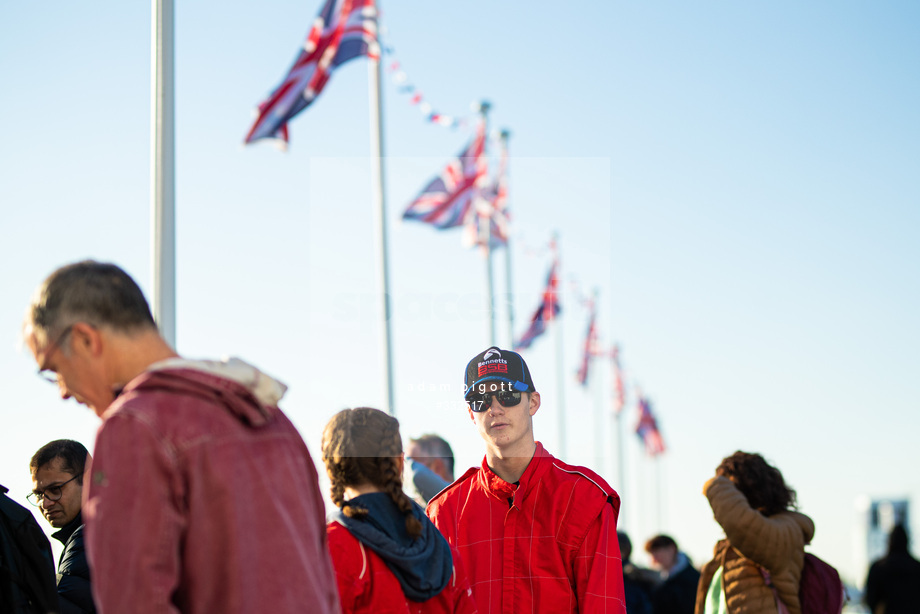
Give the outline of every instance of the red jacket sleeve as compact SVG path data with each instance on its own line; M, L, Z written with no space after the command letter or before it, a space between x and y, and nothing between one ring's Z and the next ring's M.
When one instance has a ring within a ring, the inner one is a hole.
M466 571L465 566L459 553L455 547L451 547L451 552L453 560L453 576L448 586L453 592L453 598L454 606L452 610L453 614L477 614L478 611L474 600Z
M616 532L616 513L611 505L606 504L601 512L590 526L584 540L578 550L575 565L575 583L580 612L589 613L605 613L626 614L622 564Z

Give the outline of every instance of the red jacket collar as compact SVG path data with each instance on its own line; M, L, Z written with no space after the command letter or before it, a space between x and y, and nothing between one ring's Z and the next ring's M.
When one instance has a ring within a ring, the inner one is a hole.
M503 500L513 497L517 491L519 499L527 496L531 489L532 485L537 483L551 466L554 457L545 450L541 443L537 440L535 452L532 458L517 484L508 483L493 472L487 463L487 457L483 458L481 469L479 474L481 485L490 495Z

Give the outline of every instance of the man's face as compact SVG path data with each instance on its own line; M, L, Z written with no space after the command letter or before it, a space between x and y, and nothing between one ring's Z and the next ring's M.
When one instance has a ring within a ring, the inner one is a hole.
M71 479L75 477L73 473L64 471L62 459L58 457L37 469L33 476L33 493L45 493L40 505L41 511L52 527L60 528L71 522L81 510L82 490L81 478ZM47 491L60 486L61 494L60 500L51 501L52 494Z
M533 442L533 435L532 418L540 406L540 395L536 392L521 394L521 401L516 405L509 407L502 406L494 395L491 399L491 404L486 411L477 412L467 409L481 436L488 446L500 451L513 451L516 445L524 443L529 444ZM486 392L494 392L501 391L501 382L488 382Z
M406 456L409 457L425 466L444 480L450 482L454 480L447 469L447 465L444 459L439 457L426 456L426 452L418 443L410 441L406 450Z
M656 548L651 550L650 555L656 567L668 571L675 566L677 555L677 551L675 547L671 546L664 546L666 547Z
M65 400L72 397L78 402L87 406L100 416L116 397L105 376L104 364L98 355L98 338L99 331L83 323L77 323L67 329L56 338L41 342L34 332L28 337L28 345L42 374L48 376L55 376L60 395Z

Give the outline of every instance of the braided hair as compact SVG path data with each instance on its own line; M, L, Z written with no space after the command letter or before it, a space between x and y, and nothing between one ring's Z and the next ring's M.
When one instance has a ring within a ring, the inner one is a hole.
M398 420L377 409L361 407L340 411L329 421L324 430L322 441L323 460L331 483L330 492L333 503L347 516L357 518L367 516L368 510L359 506L345 504L344 488L370 484L374 485L390 496L404 516L408 534L415 539L421 535L422 525L412 512L412 501L402 490L401 458L403 452Z

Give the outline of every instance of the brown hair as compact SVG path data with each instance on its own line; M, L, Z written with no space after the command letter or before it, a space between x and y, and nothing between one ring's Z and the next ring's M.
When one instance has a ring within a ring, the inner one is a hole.
M677 550L677 544L674 539L667 535L663 534L660 534L653 537L646 542L645 547L646 552L650 553L654 550L657 550L661 548L673 547Z
M399 469L402 452L402 442L397 419L377 409L361 407L340 411L329 421L324 430L322 442L322 454L327 473L331 482L330 490L333 503L347 516L359 518L368 515L368 510L358 506L345 504L344 487L370 483L389 495L404 515L408 534L414 538L421 535L422 525L412 512L412 502L402 489L402 475Z
M768 516L796 507L796 492L786 485L780 471L766 462L760 454L738 451L725 458L716 469L716 475L729 478L745 496L751 507Z

